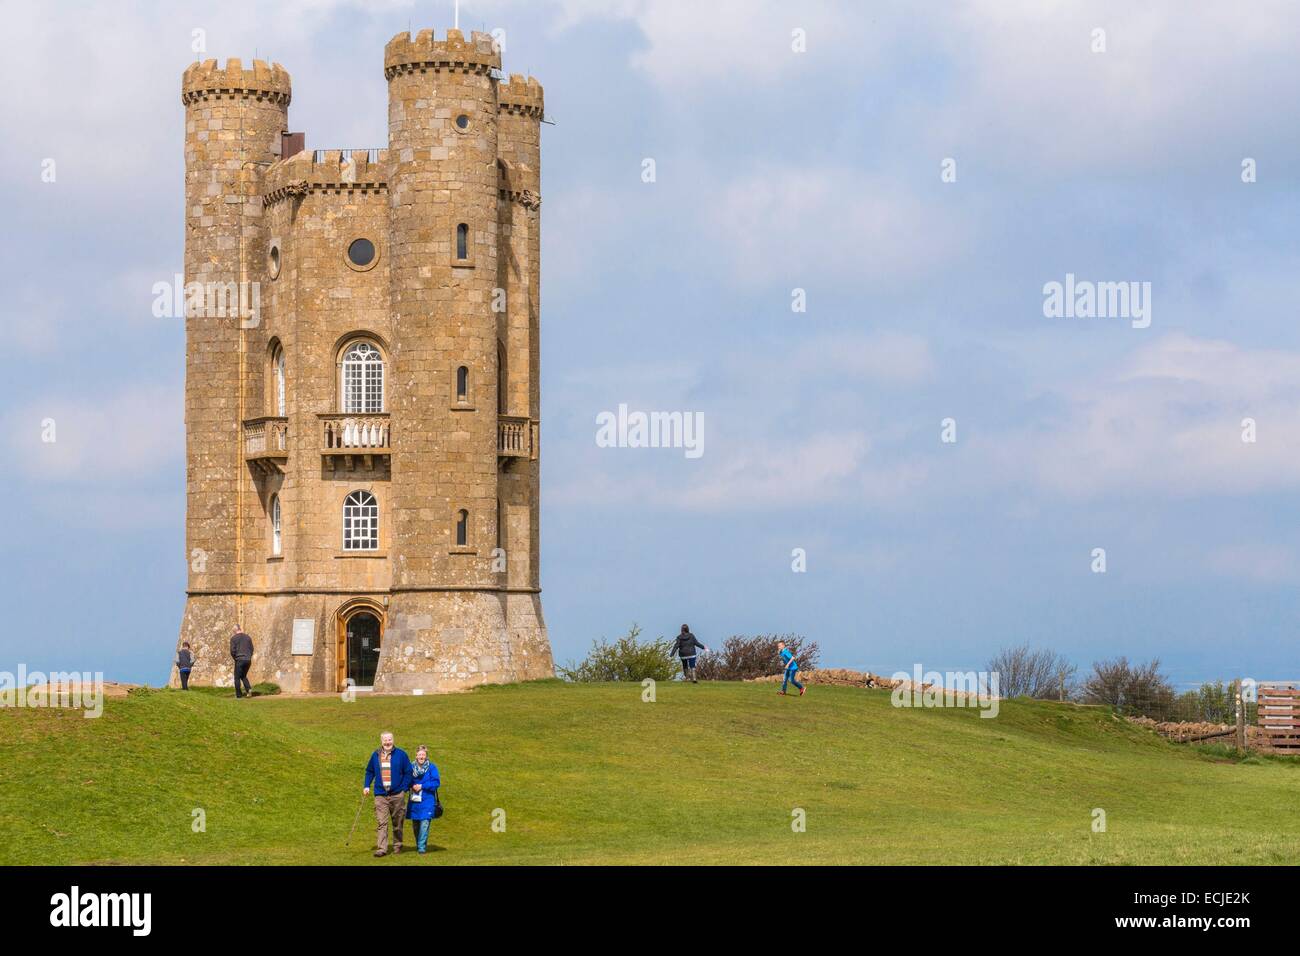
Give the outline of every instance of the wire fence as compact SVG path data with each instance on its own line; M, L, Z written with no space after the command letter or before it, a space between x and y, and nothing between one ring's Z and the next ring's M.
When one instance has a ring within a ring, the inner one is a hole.
M1236 722L1238 706L1237 695L1239 686L1244 690L1242 704L1246 711L1245 718L1247 723L1256 722L1258 713L1256 695L1249 681L1244 682L1239 679L1198 682L1122 688L1116 689L1113 702L1117 712L1125 716L1149 718L1158 722L1229 724Z
M1300 680L1259 680L1240 678L1236 679L1175 684L1160 682L1120 688L1113 699L1091 701L1112 704L1117 713L1136 721L1149 724L1166 737L1180 742L1193 743L1203 742L1228 744L1238 749L1300 754Z

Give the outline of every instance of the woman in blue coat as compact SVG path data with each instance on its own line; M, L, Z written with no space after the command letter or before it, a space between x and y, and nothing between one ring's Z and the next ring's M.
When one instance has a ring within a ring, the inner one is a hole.
M427 747L422 745L417 748L415 760L412 766L412 783L406 816L411 820L417 843L417 849L420 854L425 854L430 823L434 816L440 779L437 766L429 761Z

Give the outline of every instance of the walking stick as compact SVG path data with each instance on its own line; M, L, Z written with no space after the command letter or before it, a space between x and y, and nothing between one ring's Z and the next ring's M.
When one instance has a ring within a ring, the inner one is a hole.
M355 830L356 825L359 820L360 813L364 805L366 794L363 792L361 799L358 805L354 819L347 838L345 841L345 846L350 845L350 840Z

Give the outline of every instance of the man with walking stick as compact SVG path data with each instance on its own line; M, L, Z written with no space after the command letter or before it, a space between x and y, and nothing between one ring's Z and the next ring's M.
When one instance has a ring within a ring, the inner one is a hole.
M388 852L390 821L394 854L400 854L402 846L406 794L412 783L412 765L406 753L395 747L393 733L384 731L381 735L381 747L372 753L365 772L363 796L370 794L373 784L377 831L375 857L384 857Z

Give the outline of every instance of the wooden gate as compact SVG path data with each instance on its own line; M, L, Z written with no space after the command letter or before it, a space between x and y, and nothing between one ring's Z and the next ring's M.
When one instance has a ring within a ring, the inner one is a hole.
M1257 684L1258 723L1265 740L1269 746L1275 749L1300 753L1300 689L1295 681Z

